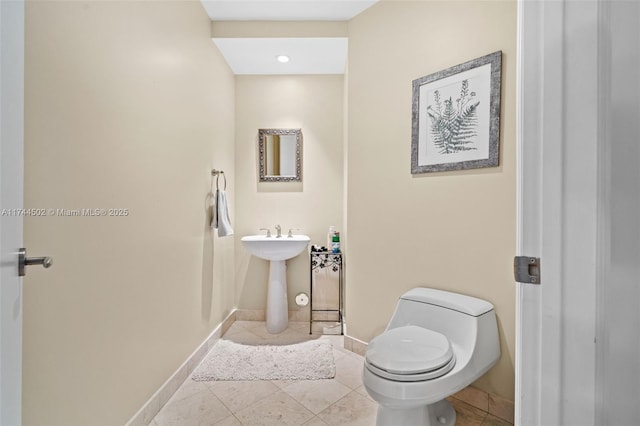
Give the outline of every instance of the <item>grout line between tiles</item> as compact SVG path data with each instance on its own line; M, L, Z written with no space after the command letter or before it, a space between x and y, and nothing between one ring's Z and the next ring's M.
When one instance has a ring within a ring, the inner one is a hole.
M213 330L204 340L160 387L143 405L130 419L125 426L149 425L155 417L187 379L189 378L191 374L207 355L214 343L222 337L222 329L227 328L236 321L236 309L233 309Z

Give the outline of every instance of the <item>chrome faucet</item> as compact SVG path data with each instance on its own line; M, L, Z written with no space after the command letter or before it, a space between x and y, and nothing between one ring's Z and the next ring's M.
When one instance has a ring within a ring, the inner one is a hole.
M282 236L281 230L281 226L279 225L275 225L276 233L276 238L281 238Z

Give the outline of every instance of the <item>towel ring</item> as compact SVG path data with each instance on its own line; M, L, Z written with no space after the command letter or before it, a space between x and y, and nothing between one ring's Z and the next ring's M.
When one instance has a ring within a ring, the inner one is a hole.
M220 175L222 175L224 179L224 186L223 190L226 191L227 182L226 180L226 176L224 173L224 171L214 169L211 174L216 176L216 190L219 190L219 179Z

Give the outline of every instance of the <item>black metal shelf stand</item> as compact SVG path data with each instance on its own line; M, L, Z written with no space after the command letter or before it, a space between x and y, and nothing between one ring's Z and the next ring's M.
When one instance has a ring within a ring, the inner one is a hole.
M310 334L312 334L313 322L326 322L339 323L340 327L340 335L344 335L343 306L343 253L336 253L324 251L310 251L310 322L309 326ZM314 299L313 294L315 285L314 272L325 269L329 268L334 272L338 272L338 306L330 309L314 309ZM320 312L336 314L337 319L314 319L314 313L320 313Z

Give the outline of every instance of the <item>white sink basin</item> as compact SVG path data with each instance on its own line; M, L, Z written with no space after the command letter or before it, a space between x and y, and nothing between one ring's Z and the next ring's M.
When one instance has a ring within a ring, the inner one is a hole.
M278 237L259 235L246 236L241 239L246 249L253 255L262 259L270 261L266 309L266 329L273 334L278 334L285 330L288 324L288 309L286 275L286 268L285 261L294 257L303 252L310 242L310 238L305 235L298 235Z
M278 238L273 236L269 237L262 235L253 235L251 236L246 236L241 239L246 249L253 255L265 260L274 261L281 261L290 259L298 255L304 251L310 241L309 237L305 235L294 235L291 237L283 236Z

